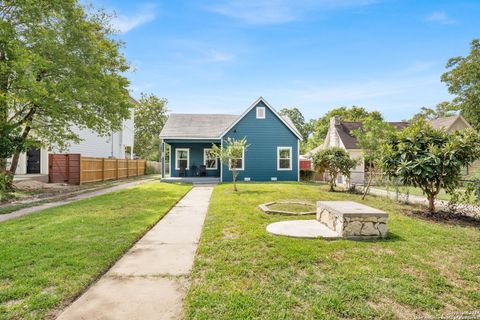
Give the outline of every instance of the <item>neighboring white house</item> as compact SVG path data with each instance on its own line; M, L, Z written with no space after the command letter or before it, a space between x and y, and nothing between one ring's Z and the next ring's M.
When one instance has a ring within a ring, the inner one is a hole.
M351 170L350 182L343 176L339 176L337 183L342 184L349 182L353 184L363 184L365 179L365 167L363 159L363 151L358 145L356 137L352 133L353 131L362 128L362 122L346 122L340 121L338 117L334 116L330 120L329 130L322 145L313 149L304 156L311 159L311 156L320 150L333 147L339 147L344 149L350 154L352 158L362 158L357 167ZM429 124L434 128L438 129L442 128L449 132L452 132L472 127L460 114L454 116L441 118L429 121ZM404 130L409 124L406 122L388 122L398 130ZM480 168L480 160L475 162L468 168L466 168L466 174L469 174Z
M104 136L100 136L94 131L87 129L74 129L81 139L80 143L73 143L61 152L54 146L49 146L49 148L32 148L27 153L21 153L16 171L16 175L31 174L49 174L48 154L53 153L78 153L84 156L95 157L114 158L121 159L133 157L134 143L134 111L132 109L130 118L123 121L121 130L116 132L112 132L108 135ZM131 101L136 104L139 103L131 97Z
M356 167L351 170L350 180L348 181L343 175L339 175L337 182L339 184L344 184L348 183L357 184L363 184L365 177L365 167L363 159L363 150L358 145L356 137L353 135L353 131L362 128L362 122L346 122L340 121L339 117L335 116L330 119L329 129L323 144L307 153L305 157L309 158L314 154L320 150L335 147L339 147L344 149L349 153L352 158L361 159ZM408 126L408 123L404 122L389 122L391 125L400 130Z

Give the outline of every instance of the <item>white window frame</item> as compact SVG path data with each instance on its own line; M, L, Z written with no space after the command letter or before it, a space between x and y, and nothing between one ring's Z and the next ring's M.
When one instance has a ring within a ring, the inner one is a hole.
M242 168L236 168L237 171L244 171L245 167L245 148L242 148ZM229 163L228 167L229 171L233 171L231 169L231 159L229 159Z
M293 154L292 153L292 147L287 147L283 146L285 147L277 147L277 170L280 171L291 171L292 169ZM289 158L280 158L280 151L282 150L289 150L290 156ZM287 160L285 159L289 159L289 168L280 168L280 160Z
M266 115L266 108L264 107L256 107L256 119L265 119ZM260 116L259 113L260 110L264 111L263 112L263 116Z
M206 170L217 170L218 168L218 158L210 159L207 158L207 152L211 152L212 149L210 148L204 148L203 151L203 163L206 167ZM207 160L215 160L215 167L211 168L210 169L207 165Z
M186 151L187 153L187 165L186 170L189 170L190 164L190 149L188 148L176 148L175 151L175 170L180 170L180 168L178 165L178 152L181 151Z

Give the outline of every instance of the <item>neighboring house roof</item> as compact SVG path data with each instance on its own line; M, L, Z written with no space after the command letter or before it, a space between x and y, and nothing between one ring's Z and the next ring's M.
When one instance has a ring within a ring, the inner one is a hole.
M168 119L163 128L159 136L164 139L173 138L179 138L216 139L220 138L225 129L231 125L239 117L238 115L220 114L169 114Z
M429 123L434 129L438 129L443 128L448 131L453 125L458 120L462 121L465 125L467 127L471 128L471 125L460 115L455 115L453 116L445 117L432 120L429 121Z
M129 100L132 104L137 105L139 105L139 102L135 99L129 95Z
M360 149L360 146L358 144L357 138L353 135L353 131L357 130L362 128L363 124L362 122L340 122L340 124L335 125L338 134L342 142L346 149ZM402 130L409 126L408 122L387 122L391 125L398 130Z
M261 101L278 117L280 121L284 123L300 140L302 140L302 136L289 117L285 116L282 116L261 97L260 97L241 115L219 114L170 114L160 134L160 138L165 139L186 139L190 138L195 139L219 139L222 137L233 127L254 107Z

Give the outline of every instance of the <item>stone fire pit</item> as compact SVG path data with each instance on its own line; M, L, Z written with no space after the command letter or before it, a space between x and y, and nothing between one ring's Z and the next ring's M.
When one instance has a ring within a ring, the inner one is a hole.
M317 220L325 225L332 230L337 232L342 238L367 238L386 237L388 229L387 226L388 213L353 201L317 201Z
M380 210L352 201L319 201L317 204L316 220L295 220L281 221L267 225L267 231L272 234L292 237L307 238L342 239L340 238L355 239L384 238L387 234L387 224L388 214Z

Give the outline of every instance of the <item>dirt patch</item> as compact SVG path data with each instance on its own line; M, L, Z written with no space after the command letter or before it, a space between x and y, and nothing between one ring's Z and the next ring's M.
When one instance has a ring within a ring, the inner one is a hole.
M405 215L422 219L423 220L439 223L454 225L469 226L473 227L480 228L480 219L470 216L465 215L460 213L453 213L449 211L440 210L435 213L431 213L425 210L411 210L405 209L401 211L405 214Z

